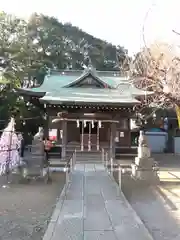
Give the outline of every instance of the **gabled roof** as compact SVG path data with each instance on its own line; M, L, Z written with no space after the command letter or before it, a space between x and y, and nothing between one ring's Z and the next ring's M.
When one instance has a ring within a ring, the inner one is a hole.
M121 78L119 72L105 72L97 71L92 68L88 68L83 71L75 71L71 70L61 71L53 71L45 77L44 81L41 86L35 88L27 89L18 89L20 94L35 96L39 97L41 102L45 103L54 104L72 104L84 104L82 103L91 104L109 104L122 105L124 104L133 105L139 102L136 98L138 96L142 96L148 93L133 86L127 78ZM91 85L85 87L81 87L83 83L88 78L92 78L94 82L98 84L98 88L91 87Z
M113 104L117 105L121 103L122 104L126 104L130 105L133 104L137 104L139 101L134 98L128 91L124 91L120 92L116 89L88 89L88 92L86 88L64 88L63 90L59 92L59 90L55 91L53 91L53 94L50 92L40 99L41 102L45 103L47 102L51 104L68 104L66 103L75 104L84 104L82 103L89 104L97 104L99 105L101 103L105 105L109 103L109 104Z
M92 68L87 68L79 77L66 85L63 87L74 87L78 85L78 84L82 82L87 78L89 77L93 79L103 88L114 88L114 87L110 85L102 79L97 75L95 70Z

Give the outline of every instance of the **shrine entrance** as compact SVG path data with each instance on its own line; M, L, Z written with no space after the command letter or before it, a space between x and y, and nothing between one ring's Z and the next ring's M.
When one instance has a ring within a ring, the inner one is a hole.
M101 121L95 122L97 121L90 121L82 120L84 121L80 121L79 125L80 135L80 139L81 151L91 151L95 150L99 151L100 149L99 140L99 136L101 125Z

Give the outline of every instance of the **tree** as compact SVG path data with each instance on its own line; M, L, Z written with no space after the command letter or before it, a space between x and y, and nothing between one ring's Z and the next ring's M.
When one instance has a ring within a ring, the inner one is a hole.
M17 125L19 126L19 120L29 116L37 113L31 105L27 107L24 101L21 97L17 96L14 90L17 87L32 87L43 82L44 77L47 72L48 68L55 69L71 69L76 70L83 69L83 66L88 64L89 59L98 70L113 70L117 69L117 59L122 64L128 52L123 47L117 46L117 47L100 39L98 39L74 26L68 23L63 24L56 19L52 17L45 16L41 14L33 14L28 21L3 13L0 14L0 95L0 116L4 119L8 119L13 114L16 118Z
M134 60L130 64L130 75L135 86L146 91L152 91L153 93L152 95L148 95L143 99L141 99L142 103L139 107L139 111L144 108L152 108L156 110L158 108L170 108L174 107L174 104L180 104L180 57L177 46L172 46L168 44L155 42L155 43L144 49L136 55Z
M105 41L96 38L91 35L86 33L78 28L69 23L63 24L56 19L52 17L48 17L43 15L33 14L30 19L28 23L28 30L31 34L33 41L36 41L40 51L38 55L41 56L41 60L45 61L48 67L53 68L62 69L67 68L76 70L77 69L83 69L83 65L87 63L87 56L91 57L92 64L99 70L114 70L117 65L117 56L122 61L125 57L126 50L122 47L119 46L117 47Z
M23 116L24 117L29 116L29 112L23 99L16 94L14 90L17 87L22 87L26 81L25 80L26 75L29 77L28 81L31 80L31 76L34 74L33 70L33 64L31 63L31 59L35 59L36 54L34 45L30 37L29 39L27 33L27 23L23 20L7 14L1 12L0 17L0 111L1 121L4 120L4 124L11 116L15 116L17 120L18 119ZM19 126L19 122L17 121L17 122ZM1 128L4 126L2 124Z

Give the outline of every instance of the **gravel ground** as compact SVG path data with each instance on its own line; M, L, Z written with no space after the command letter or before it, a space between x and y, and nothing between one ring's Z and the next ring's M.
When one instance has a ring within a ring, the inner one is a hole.
M57 198L61 191L64 186L65 177L63 173L57 173L52 175L52 183L48 184L38 181L31 182L30 184L10 184L10 188L0 188L0 240L40 240L42 239L53 210L55 206ZM1 177L0 182L2 187L3 180Z

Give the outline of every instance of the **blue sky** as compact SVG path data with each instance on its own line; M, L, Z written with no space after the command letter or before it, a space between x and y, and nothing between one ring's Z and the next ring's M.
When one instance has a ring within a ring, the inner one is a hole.
M83 0L50 0L52 1L34 0L29 1L21 0L0 0L0 4L1 10L21 16L26 18L33 12L43 13L48 15L57 17L61 22L70 22L93 35L113 43L125 46L129 51L132 54L136 52L144 45L143 36L143 24L145 29L144 33L146 45L154 41L154 40L172 42L176 44L180 44L180 37L175 36L172 32L172 28L180 32L180 17L179 13L180 5L180 0L112 0L108 1L96 0L85 1ZM146 19L144 18L149 10L149 13Z

